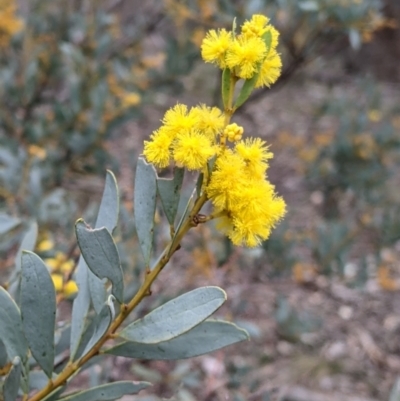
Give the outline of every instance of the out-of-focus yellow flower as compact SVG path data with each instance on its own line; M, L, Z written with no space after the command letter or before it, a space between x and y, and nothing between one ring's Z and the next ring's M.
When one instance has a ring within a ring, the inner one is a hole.
M36 156L38 159L43 160L46 158L47 153L45 149L36 145L29 145L28 150L29 155L34 156Z
M62 291L64 296L67 298L69 298L74 295L78 292L78 287L75 281L71 280L68 281L68 282L64 284Z
M368 113L368 119L372 122L377 122L381 121L382 117L382 113L380 110L374 109L370 109Z
M23 20L15 16L16 7L13 1L7 2L0 4L0 47L6 47L9 43L11 37L22 29L24 25Z
M56 292L58 292L62 291L63 287L63 276L60 274L51 274L51 276Z
M120 98L121 103L123 108L127 108L131 107L136 106L141 103L141 98L139 94L137 93L132 92L128 93L124 93Z
M48 239L43 239L45 240L40 241L36 249L39 252L46 252L53 249L54 247L54 243L52 240Z
M269 53L262 63L258 78L255 86L256 88L265 86L269 87L271 84L275 83L281 74L282 64L281 58L277 52L273 48Z

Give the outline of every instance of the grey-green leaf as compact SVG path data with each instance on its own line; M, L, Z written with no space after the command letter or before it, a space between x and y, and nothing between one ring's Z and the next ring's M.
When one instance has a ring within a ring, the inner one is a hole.
M160 196L164 211L169 223L173 226L178 208L179 201L180 197L180 192L182 185L184 174L184 168L174 168L174 175L172 179L161 178L157 178L157 184L158 192Z
M186 293L168 302L154 310L144 317L134 322L125 328L119 335L126 340L146 344L154 344L170 340L188 331L206 319L220 307L226 301L226 293L221 288L209 286L196 289Z
M54 360L54 339L56 308L56 296L54 286L51 277L45 264L36 254L28 251L23 251L22 256L22 266L21 289L21 313L24 332L33 356L48 377L51 378L53 370Z
M0 286L0 337L7 351L8 356L11 361L18 355L22 361L27 361L28 346L23 332L21 318L19 309L11 297L4 288Z
M174 360L188 358L208 353L238 342L249 339L249 337L246 331L229 322L209 320L201 323L191 330L180 336L168 341L155 344L145 344L134 342L125 342L105 351L106 353L119 356L148 360Z
M111 324L112 319L112 315L109 304L105 304L102 309L102 310L94 319L92 323L94 327L92 336L85 348L82 354L82 356L84 355L92 349L106 332Z
M106 227L111 234L117 225L119 213L119 192L116 179L113 173L108 170L107 173L105 185L95 227L96 228ZM96 275L89 271L87 275L90 294L93 306L97 314L100 313L107 296L105 286L103 281L99 279Z
M6 233L19 225L21 221L20 219L9 215L5 213L0 213L0 235L2 235Z
M59 399L61 401L110 401L118 399L127 394L136 394L143 389L144 389L152 385L147 382L120 381L103 385L87 390L67 395Z
M106 182L97 218L95 226L96 228L105 227L112 233L117 225L119 212L119 192L117 183L116 179L114 175L111 171L107 170Z
M135 224L140 246L143 254L146 266L149 265L153 243L154 227L154 217L156 205L156 195L157 191L156 172L153 165L149 164L141 157L139 157L137 164L134 189L134 216Z
M19 357L15 357L11 369L8 374L4 382L3 389L3 393L4 401L15 401L17 398L21 380L21 360Z
M95 229L88 228L82 219L79 219L76 224L76 234L83 258L91 271L100 279L108 278L112 284L112 293L119 303L123 303L123 273L117 248L110 233L106 227Z
M71 325L71 332L70 355L72 361L76 355L86 324L90 305L90 296L88 278L89 271L83 258L81 255L77 268L76 277L76 281L79 289L78 294L73 303Z
M36 221L32 221L34 222L31 222L27 231L24 236L20 246L16 255L16 269L18 272L21 268L21 261L22 251L24 250L29 251L33 251L35 247L37 239L38 231L38 227Z
M3 343L0 338L0 369L6 365L8 360L7 352L5 347Z

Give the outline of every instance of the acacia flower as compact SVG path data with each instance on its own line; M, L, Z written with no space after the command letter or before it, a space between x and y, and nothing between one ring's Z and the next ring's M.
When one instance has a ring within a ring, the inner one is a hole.
M268 160L272 158L273 154L268 151L268 147L265 142L259 138L247 138L246 140L238 142L235 147L236 152L242 157L246 165L245 169L248 176L255 178L263 179L265 173L268 166Z
M6 5L0 4L0 47L6 47L9 43L11 37L22 29L24 25L23 21L15 16L15 12L16 8L14 4L11 3L7 5L8 2L6 2Z
M253 37L247 38L239 36L236 40L234 40L227 53L226 58L226 64L230 69L234 69L237 76L243 79L250 79L258 72L260 64L264 59L267 54L267 49L264 41L258 37Z
M196 129L200 131L210 138L211 140L215 140L216 135L221 132L224 127L224 116L219 108L215 107L208 107L204 104L202 104L193 108L193 113L197 118Z
M173 137L180 133L182 131L190 131L195 126L198 121L198 117L194 111L193 108L189 111L187 106L183 104L178 104L166 112L162 121L163 123L163 127L167 133Z
M216 31L217 30L211 30L207 33L205 38L203 40L201 47L201 52L203 60L207 62L215 64L222 69L226 68L226 63L225 59L226 53L230 46L232 41L232 34L224 29Z
M279 55L273 48L268 55L262 63L258 78L255 86L256 88L264 86L269 86L277 81L281 73L282 64L281 59Z
M148 162L152 163L158 167L163 168L169 166L171 154L170 149L173 139L173 138L165 128L166 127L161 127L160 129L154 132L151 136L151 141L144 141L144 149L143 153L146 158Z
M279 33L273 26L269 24L269 20L266 16L257 14L258 15L253 15L250 21L245 21L241 28L241 33L245 38L254 37L262 37L265 33L270 32L271 34L271 49L275 49L278 43Z
M177 139L173 145L173 158L178 167L184 167L190 170L199 170L205 167L209 159L216 154L216 149L209 138L199 131L194 130L190 131L184 131L179 134Z

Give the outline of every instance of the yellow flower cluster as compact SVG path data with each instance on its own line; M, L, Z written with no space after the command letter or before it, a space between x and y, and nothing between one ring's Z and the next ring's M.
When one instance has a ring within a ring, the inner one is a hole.
M23 28L23 21L15 16L16 7L13 1L9 0L1 0L0 3L0 48L8 46L11 37L18 32Z
M187 106L182 104L177 104L176 106L167 111L162 121L162 126L152 134L151 141L144 141L144 155L149 162L161 168L167 167L173 160L178 167L186 168L189 170L200 170L204 168L208 160L212 158L217 153L218 149L216 145L217 134L220 133L224 126L224 117L221 111L215 107L211 108L204 105L193 107L189 110Z
M269 86L275 82L280 75L282 64L281 59L276 50L279 33L273 26L269 24L269 20L266 16L260 15L254 15L250 20L245 22L241 27L241 32L237 35L233 32L229 32L224 29L218 30L210 30L204 39L201 48L203 61L215 64L222 69L228 68L234 73L237 78L246 80L257 76L256 87Z
M208 197L214 205L215 212L222 217L218 226L231 240L236 245L243 245L251 247L257 246L262 241L268 238L272 229L286 213L286 206L284 200L275 194L274 187L265 177L269 159L273 156L264 142L259 137L238 141L233 149L225 149L216 161L214 170L211 176L210 181L206 189Z
M211 201L214 209L208 219L219 218L218 226L231 240L235 245L256 246L269 237L272 229L286 213L286 206L284 200L276 195L274 187L266 178L269 159L273 156L265 142L259 138L242 139L244 129L236 123L230 123L230 118L235 110L232 106L235 86L238 78L246 79L257 78L256 86L271 85L280 75L281 61L276 49L278 41L278 33L269 23L268 18L261 15L255 15L251 20L244 23L238 36L224 30L217 31L211 30L203 41L202 54L205 61L215 63L221 68L230 70L230 85L228 96L224 101L225 111L203 105L190 108L182 104L178 104L166 112L160 128L153 132L149 141L144 142L144 155L149 162L160 168L168 167L172 162L179 167L204 173L203 192L203 199ZM211 171L207 169L207 164L212 158L215 162Z

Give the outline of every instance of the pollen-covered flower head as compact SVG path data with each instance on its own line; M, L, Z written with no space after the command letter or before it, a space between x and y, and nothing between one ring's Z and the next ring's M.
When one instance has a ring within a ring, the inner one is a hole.
M204 104L202 104L193 108L193 113L197 118L196 129L200 131L205 135L210 137L210 139L214 140L217 134L223 130L224 126L224 116L222 112L219 108L215 107L208 107Z
M174 141L172 155L175 162L178 167L183 167L189 170L199 170L205 167L209 159L216 154L216 149L211 140L205 135L199 131L195 130L190 131L184 131L178 135L176 141Z
M216 31L217 30L211 30L207 33L205 38L203 40L201 47L201 51L202 57L205 62L213 63L217 65L222 69L226 67L226 63L225 58L227 51L231 45L232 39L232 34L224 29Z
M149 162L160 168L164 168L168 166L170 162L171 153L170 149L173 141L173 137L170 132L165 129L165 127L161 127L161 128L153 133L150 138L152 140L144 142L144 149L143 153L147 160Z
M263 61L267 54L267 49L264 41L258 37L253 37L247 38L240 36L235 40L234 40L227 53L226 60L227 65L230 69L234 69L237 76L243 79L250 79L258 72L260 64Z
M183 104L178 104L167 111L162 121L164 129L172 136L176 135L183 131L189 131L194 128L198 121L198 117L192 108L190 111L187 106Z

